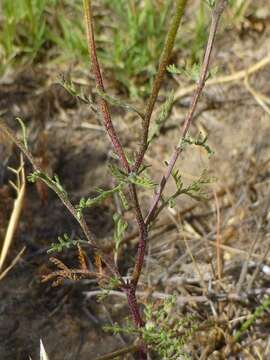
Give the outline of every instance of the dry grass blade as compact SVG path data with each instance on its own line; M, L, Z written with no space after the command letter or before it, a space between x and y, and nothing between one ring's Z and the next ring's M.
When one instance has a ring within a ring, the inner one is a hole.
M221 248L221 239L222 241L221 234L221 225L220 212L220 208L217 194L215 190L213 191L214 195L215 202L216 208L216 215L217 219L216 230L216 246L217 266L217 271L218 279L221 280L222 274L222 267Z
M23 254L26 248L27 247L23 247L22 249L16 256L12 261L10 265L0 274L0 282L8 273L17 263Z
M80 265L80 268L83 270L88 270L87 266L86 257L80 245L78 243L77 245L78 253L78 257Z
M13 183L11 183L17 194L17 198L14 202L13 210L10 218L6 234L1 251L0 260L0 272L2 269L5 261L10 247L16 231L22 210L26 187L26 181L25 177L24 164L22 154L20 157L20 165L18 169L9 169L14 173L15 173L17 178L16 185Z
M269 116L270 114L270 108L267 104L267 103L270 104L270 98L269 98L262 94L258 92L251 86L249 82L248 75L245 78L245 85L247 89L251 94L253 96L255 100Z
M245 69L236 72L230 75L221 76L214 78L210 79L206 82L205 87L207 87L213 85L223 84L237 81L246 79L245 78L245 77L253 74L259 71L263 68L270 64L270 54L268 54L265 57L251 66ZM176 101L186 96L191 94L196 88L196 83L195 85L191 85L187 87L179 89L176 93L174 97L174 101Z

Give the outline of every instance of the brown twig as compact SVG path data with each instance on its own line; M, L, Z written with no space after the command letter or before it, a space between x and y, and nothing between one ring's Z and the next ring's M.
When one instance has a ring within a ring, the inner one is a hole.
M169 178L170 177L176 162L179 156L183 150L183 141L186 137L192 121L198 102L206 81L208 75L208 71L211 54L217 29L221 15L226 5L227 0L221 0L217 2L212 13L212 19L209 34L208 40L201 69L198 83L192 99L191 104L184 122L181 140L172 155L168 165L166 174L162 178L159 184L158 190L154 198L148 214L145 219L145 223L148 225L154 218L161 196Z

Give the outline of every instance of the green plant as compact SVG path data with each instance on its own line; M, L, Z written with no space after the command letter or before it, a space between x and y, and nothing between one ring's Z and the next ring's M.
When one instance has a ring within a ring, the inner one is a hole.
M145 326L139 329L130 323L125 326L120 326L116 324L112 326L105 326L104 330L117 334L122 333L126 334L139 335L143 340L145 344L157 354L158 354L160 359L167 360L175 360L181 357L186 360L190 359L188 353L185 349L185 345L190 341L198 328L198 322L196 318L190 316L186 316L180 319L175 316L176 306L176 297L172 296L161 302L153 303L148 303L145 307L144 311L145 319Z
M79 17L80 1L71 2L70 0L17 0L11 1L7 0L3 0L0 5L0 9L4 15L0 23L0 30L1 34L0 41L0 54L2 54L3 61L1 65L0 71L4 71L7 66L25 63L31 63L38 60L45 59L54 59L61 56L66 58L70 56L80 59L87 59L87 47L84 40L83 27ZM63 15L68 12L69 16ZM75 16L69 15L75 13Z
M166 33L165 31L169 13L172 7L172 1L158 2L154 0L139 1L131 0L127 1L123 0L104 0L116 20L110 31L112 35L112 40L104 46L105 51L100 51L100 55L103 62L106 67L114 72L116 80L123 85L129 92L131 97L148 95L151 89L151 82L154 76L155 70L158 60L157 54L161 52Z
M258 318L262 316L263 313L269 309L270 305L270 297L266 297L262 304L257 307L252 315L242 324L240 328L236 333L234 337L235 342L236 341L239 341L243 333L244 333L255 323Z
M97 54L94 27L93 12L90 0L84 0L84 11L89 52L96 83L99 109L103 119L104 127L113 147L117 161L111 164L110 170L116 186L108 190L98 189L95 197L80 200L79 204L75 205L70 201L69 196L57 176L51 177L41 169L33 157L27 145L26 132L23 130L23 141L19 140L12 131L0 120L0 129L16 144L33 166L34 172L29 176L30 181L41 180L56 193L62 202L79 224L83 232L86 241L93 253L96 261L96 269L93 273L88 270L80 246L81 240L75 241L70 239L67 235L59 239L59 244L53 244L53 249L58 250L72 246L78 246L80 267L76 269L70 269L58 259L52 258L53 263L57 266L58 270L47 276L45 280L56 278L56 284L61 283L65 277L72 280L78 280L82 277L95 277L102 288L109 290L114 287L126 294L127 301L134 328L141 336L139 350L140 359L146 359L147 355L146 343L152 343L163 356L171 357L174 350L180 346L181 339L176 340L176 328L163 330L159 333L155 332L153 327L149 325L147 310L145 319L141 314L136 293L143 266L150 225L157 217L165 205L171 206L176 197L184 194L197 198L201 196L202 185L210 181L204 174L196 181L185 188L182 183L180 172L174 169L178 157L191 145L202 146L207 152L211 152L206 139L200 136L194 139L188 134L195 110L208 75L209 62L220 17L226 5L227 0L219 0L211 8L211 23L205 53L198 74L197 86L190 104L178 142L168 163L166 173L162 176L158 186L146 173L147 167L144 163L144 158L150 144L158 135L160 123L167 117L173 101L172 94L164 105L163 112L155 125L155 131L151 132L150 125L153 112L163 80L170 62L177 32L188 0L177 0L175 4L174 15L170 23L159 62L145 110L136 112L142 121L142 125L139 148L132 157L128 156L113 125L109 104L116 101L106 93ZM139 242L131 276L126 279L120 272L117 262L117 253L127 226L125 220L119 214L115 216L115 256L108 255L96 241L84 217L84 209L99 203L113 194L119 196L123 204L123 212L131 211L139 233ZM145 217L137 194L140 188L154 191L150 205ZM172 175L176 184L176 193L164 200L163 192L168 180ZM167 313L165 307L159 310L157 318L160 322L159 326L165 326ZM78 97L77 92L72 83L65 84L71 93ZM79 95L84 102L91 101L85 96ZM131 106L125 108L134 111ZM102 268L106 265L106 271Z

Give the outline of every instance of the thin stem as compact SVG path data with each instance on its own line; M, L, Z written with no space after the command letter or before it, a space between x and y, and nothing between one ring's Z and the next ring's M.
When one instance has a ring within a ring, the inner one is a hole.
M138 225L139 233L139 242L137 250L136 258L133 272L132 277L132 283L135 288L135 292L140 277L142 268L143 267L146 245L146 244L148 236L147 227L144 221L142 213L140 208L136 191L135 190L134 192L135 188L133 184L131 191L133 192L133 197L135 201L135 206L136 220Z
M221 0L217 2L212 13L212 19L210 28L209 33L208 40L200 73L200 75L196 90L195 91L187 114L183 126L181 140L185 139L191 124L193 117L195 111L201 94L205 84L207 77L210 59L217 29L221 15L224 10L228 0ZM156 194L153 199L150 209L145 219L146 226L152 221L153 221L161 196L177 160L179 156L183 150L182 141L180 141L178 146L175 149L172 155L168 165L167 170L165 174L160 181L158 190Z
M177 0L176 8L174 16L168 32L164 47L160 59L159 66L153 85L151 94L147 104L143 122L143 128L142 139L138 155L133 168L134 171L137 171L142 163L144 156L148 146L148 135L150 122L153 110L159 93L160 89L167 67L169 63L175 41L177 32L188 0Z
M137 301L130 300L135 297L137 283L140 276L144 258L147 236L146 225L145 225L141 209L138 200L136 188L134 184L131 184L129 188L134 209L136 220L138 226L140 239L136 258L132 281L132 291L126 294L130 310L134 320L135 325L140 327L143 323L141 318ZM104 92L104 88L103 81L97 56L93 27L93 17L91 5L91 0L84 0L84 10L87 34L89 52L94 74L95 76L97 89ZM103 115L104 126L110 138L114 148L119 157L120 163L127 173L130 173L130 167L122 146L113 126L108 105L105 99L101 97L99 100L100 109ZM129 285L131 291L131 285L127 284L123 289L129 289ZM133 316L136 312L136 317Z
M95 75L96 85L99 91L105 92L103 81L97 55L94 35L93 24L93 17L91 4L91 0L83 0L84 8L84 14L85 18L86 28L88 43L88 48L94 74ZM99 96L99 104L100 110L103 115L103 120L105 129L109 136L123 168L129 173L130 171L130 167L125 154L123 148L117 135L112 122L110 113L107 101L103 98Z

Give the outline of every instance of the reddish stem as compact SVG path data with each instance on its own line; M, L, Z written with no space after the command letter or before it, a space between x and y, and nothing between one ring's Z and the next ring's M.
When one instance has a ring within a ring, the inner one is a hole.
M85 16L87 33L88 43L89 52L95 78L97 88L102 92L105 92L103 81L99 64L97 57L96 47L93 26L93 18L91 6L91 1L87 0L84 0L84 12ZM123 148L117 135L112 122L110 113L108 105L106 100L99 96L99 104L100 110L103 116L103 120L105 129L109 136L113 145L114 149L118 156L121 164L128 174L130 172L130 168L125 154Z
M134 207L135 215L139 230L140 240L137 257L135 263L133 279L131 284L127 284L124 288L127 295L128 305L134 321L135 325L139 327L143 326L143 322L141 318L136 298L136 288L143 264L147 234L146 228L138 199L135 185L131 184L129 188ZM91 0L84 0L84 10L86 22L87 34L89 51L94 73L95 75L96 85L101 92L105 92L103 81L97 55L93 27L93 19L91 5ZM130 172L130 167L119 139L117 135L111 120L111 117L108 105L105 99L101 98L100 97L99 102L100 109L103 115L104 125L113 145L114 149L118 155L121 164L128 174ZM143 348L141 351L143 360L145 358Z

